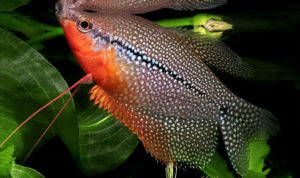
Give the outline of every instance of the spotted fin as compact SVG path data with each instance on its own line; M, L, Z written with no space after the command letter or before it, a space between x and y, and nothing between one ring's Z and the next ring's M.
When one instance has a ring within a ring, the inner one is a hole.
M240 78L249 78L254 74L251 68L246 62L242 61L240 57L235 53L221 41L206 35L202 35L198 33L182 28L170 28L171 31L182 37L185 42L191 47L203 62L211 68L216 69L220 71L231 75Z
M219 108L220 112L219 124L227 152L232 165L237 172L241 175L245 174L248 169L248 161L249 155L248 146L249 142L256 141L266 140L275 135L279 132L278 120L269 112L263 109L253 105L242 99L236 97L236 101L232 102L230 106L223 107Z
M215 8L215 7L220 6L228 2L226 1L228 0L183 0L180 2L178 2L168 7L177 10L199 10Z

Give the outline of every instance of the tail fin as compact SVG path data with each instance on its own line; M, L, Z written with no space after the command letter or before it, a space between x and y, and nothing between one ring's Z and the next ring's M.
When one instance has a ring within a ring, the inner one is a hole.
M219 123L220 125L221 131L227 152L230 160L235 170L242 176L248 169L248 161L249 155L248 146L249 142L255 141L266 140L275 135L279 132L278 120L268 111L253 105L244 100L237 97L231 104L226 107L220 107Z

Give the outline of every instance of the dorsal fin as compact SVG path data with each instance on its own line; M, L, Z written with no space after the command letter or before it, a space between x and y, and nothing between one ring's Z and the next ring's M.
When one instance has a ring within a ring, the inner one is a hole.
M242 61L240 57L221 41L211 37L207 35L202 35L196 32L182 28L171 28L171 31L184 38L185 43L194 50L203 62L211 68L213 68L225 73L241 78L248 78L252 76L252 70L246 62Z
M224 4L227 3L227 0L183 0L180 2L178 2L168 7L177 10L195 10L210 9Z

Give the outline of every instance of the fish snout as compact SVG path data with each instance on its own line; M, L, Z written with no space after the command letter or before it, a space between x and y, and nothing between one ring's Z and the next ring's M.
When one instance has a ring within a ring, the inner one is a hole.
M63 5L61 1L58 1L55 5L55 11L56 9L55 13L58 15L62 12L63 8Z
M72 10L73 6L72 0L58 0L56 4L55 3L56 14L59 19L67 18L67 16L70 12Z

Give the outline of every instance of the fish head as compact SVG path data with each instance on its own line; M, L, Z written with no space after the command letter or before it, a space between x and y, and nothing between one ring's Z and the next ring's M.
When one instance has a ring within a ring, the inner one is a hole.
M116 58L114 46L109 43L110 39L111 30L106 23L101 22L101 17L99 14L78 9L72 7L72 4L69 4L69 1L59 1L56 5L57 10L56 14L63 29L65 34L65 36L72 51L79 63L82 68L87 74L91 74L95 82L101 87L106 90L110 92L119 92L120 88L124 88L125 83L122 78L122 75L119 73L121 65L114 59Z

